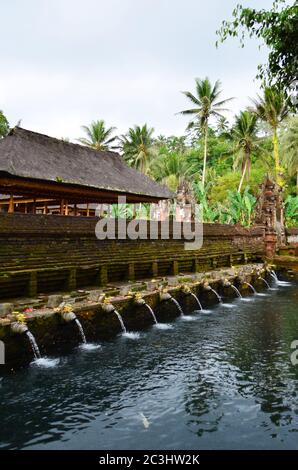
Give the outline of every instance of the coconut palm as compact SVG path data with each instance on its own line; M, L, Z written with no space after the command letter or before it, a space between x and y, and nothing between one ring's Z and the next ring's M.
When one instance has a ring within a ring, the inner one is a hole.
M204 155L202 179L202 184L204 187L206 176L207 157L208 147L208 124L210 116L214 116L218 118L222 117L222 112L227 110L222 107L233 98L218 101L221 92L220 88L221 84L218 79L213 86L207 77L204 79L195 79L196 85L196 90L195 94L185 90L183 93L195 106L192 108L182 111L181 114L186 115L193 115L199 122L204 138ZM192 125L194 121L189 124Z
M224 136L228 133L229 129L229 122L225 116L220 116L217 123L217 128L216 128L218 136Z
M153 137L154 129L149 127L146 124L141 127L139 126L135 126L129 129L127 134L123 135L119 138L124 158L130 166L134 167L138 169L144 173L148 173L149 169L150 161L154 154L154 141Z
M296 175L296 191L298 195L298 116L296 115L290 117L285 123L285 128L281 138L281 155L283 166L287 169L290 176L297 174Z
M236 157L234 165L236 167L241 166L242 176L238 188L238 192L240 193L246 174L249 178L251 167L251 160L252 152L258 148L258 144L257 143L258 139L257 135L258 125L257 123L258 119L257 115L247 110L241 112L235 118L235 123L231 132L231 136L235 144L232 152Z
M273 154L274 156L276 180L281 186L285 183L282 175L283 171L280 164L278 130L281 122L285 119L288 114L289 110L288 102L284 93L276 87L270 87L266 86L264 90L264 94L262 97L258 95L258 99L251 100L254 105L253 111L261 120L265 122L271 127L272 131Z
M180 188L183 187L192 181L194 172L191 166L185 157L184 153L176 152L172 152L168 151L161 154L154 160L154 164L151 169L150 174L158 181L168 186L170 190L175 191Z
M103 120L92 121L91 126L83 126L81 127L87 136L87 138L83 137L78 139L78 142L89 147L93 148L98 151L105 151L110 149L110 145L114 142L117 137L112 135L116 129L115 127L106 128L105 121Z

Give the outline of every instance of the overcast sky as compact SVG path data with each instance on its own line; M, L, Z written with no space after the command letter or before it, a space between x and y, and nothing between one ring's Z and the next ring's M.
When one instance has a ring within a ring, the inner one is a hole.
M230 106L232 115L248 104L248 96L255 96L259 84L254 80L257 64L266 60L266 49L259 50L257 42L250 40L244 49L240 48L238 40L234 39L215 49L216 33L222 20L230 18L232 10L239 0L0 0L0 106L13 126L21 118L23 127L58 137L67 137L74 139L81 135L80 125L89 123L94 119L104 119L109 126L116 126L119 133L124 133L131 125L147 123L156 129L156 134L182 134L187 122L187 118L174 114L189 106L180 90L193 90L195 77L208 77L212 80L221 79L224 97L237 97ZM242 0L242 5L269 8L273 0Z

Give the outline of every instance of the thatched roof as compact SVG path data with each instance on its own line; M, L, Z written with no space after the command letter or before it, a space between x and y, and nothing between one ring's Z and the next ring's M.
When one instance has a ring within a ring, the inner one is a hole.
M166 188L134 169L127 166L120 155L114 152L100 152L78 144L74 144L21 128L16 126L5 139L0 140L0 178L14 177L25 180L54 183L56 188L58 184L65 190L66 185L75 185L82 188L82 195L85 187L91 195L93 188L97 193L102 190L106 194L116 193L126 195L136 195L130 197L130 201L153 200L172 198L173 194Z

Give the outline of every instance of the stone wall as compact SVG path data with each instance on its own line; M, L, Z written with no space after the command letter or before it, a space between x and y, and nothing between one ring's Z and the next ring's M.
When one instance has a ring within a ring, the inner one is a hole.
M175 240L171 229L169 239L161 239L159 223L157 240L98 240L95 235L95 227L98 219L94 217L82 217L23 214L0 214L0 298L11 298L19 296L34 296L39 292L52 292L60 290L72 290L78 287L96 285L98 286L121 280L131 280L163 276L180 272L198 272L213 268L227 266L260 259L264 251L264 234L261 228L246 230L241 227L217 224L204 224L204 241L201 249L188 251L184 250L184 240Z
M259 290L265 289L264 282L260 280L259 275L270 280L270 276L261 263L237 267L213 271L202 274L193 274L174 279L173 277L165 278L159 283L145 282L142 291L138 292L142 299L153 309L158 322L168 322L180 315L176 305L172 302L170 298L162 299L159 289L161 287L166 289L167 293L179 302L185 314L192 313L199 308L197 302L190 292L197 294L204 309L218 303L218 299L211 290L204 287L206 282L222 296L226 299L232 299L236 297L235 291L222 280L228 281L236 286L244 296L253 295L252 290L245 282L250 282ZM26 314L26 323L30 331L35 337L42 356L65 354L82 341L77 325L73 321L65 322L60 313L56 312L51 308L42 308ZM88 342L93 342L109 340L121 332L121 327L119 321L113 312L104 308L106 304L96 302L93 297L93 302L72 299L72 310L81 323ZM16 320L12 314L4 318L0 318L0 339L5 343L6 369L27 364L32 360L33 356L28 338L23 334L16 334L12 327ZM109 298L110 306L113 305L121 315L124 323L128 331L137 331L146 329L154 323L146 305L136 304L134 296L117 294ZM189 292L185 291L185 286L189 287Z

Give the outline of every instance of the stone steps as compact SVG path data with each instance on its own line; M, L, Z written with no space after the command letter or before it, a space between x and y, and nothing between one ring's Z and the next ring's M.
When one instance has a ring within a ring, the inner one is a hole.
M38 257L21 259L17 258L14 262L11 259L9 263L0 263L0 274L9 271L13 271L29 269L39 269L43 266L52 267L57 267L62 266L69 267L73 266L77 267L82 266L86 266L96 264L106 264L104 263L115 264L133 262L137 263L143 260L147 262L152 262L156 260L169 259L185 260L187 263L189 259L214 258L230 256L244 256L243 252L239 253L238 251L232 252L212 252L212 254L188 251L184 251L177 254L177 252L154 253L150 252L146 253L142 253L142 260L140 260L140 255L136 253L132 256L128 254L123 255L119 258L114 256L112 260L108 254L93 256L88 255L88 256L77 255L71 257L66 255L63 257Z

